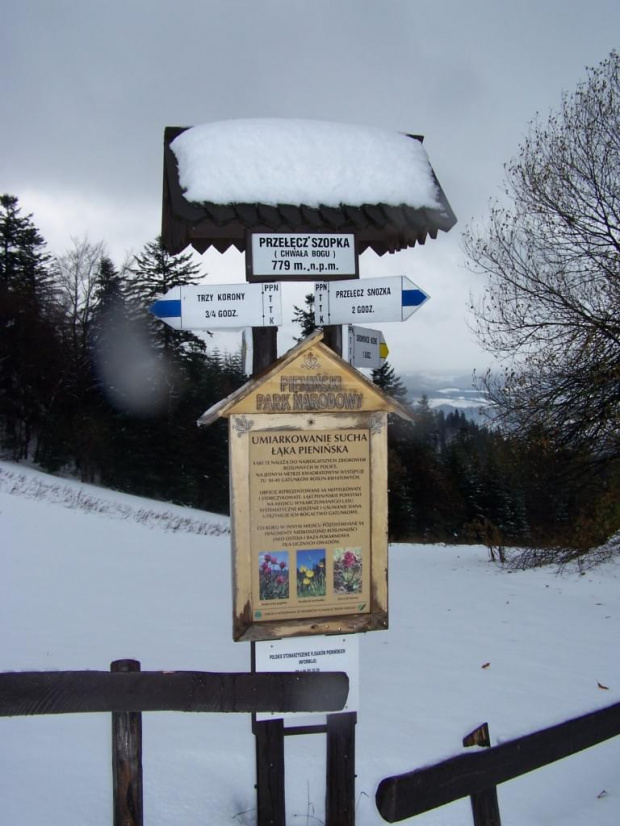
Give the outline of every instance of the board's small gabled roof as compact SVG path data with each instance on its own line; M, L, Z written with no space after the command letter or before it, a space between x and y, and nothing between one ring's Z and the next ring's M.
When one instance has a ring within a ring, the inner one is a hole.
M396 414L405 419L413 419L413 413L409 408L386 394L325 344L322 331L317 331L304 339L257 376L251 379L227 397L209 408L198 420L198 426L209 425L219 418L239 414L266 413L275 414L296 412L303 413L340 413L385 411Z

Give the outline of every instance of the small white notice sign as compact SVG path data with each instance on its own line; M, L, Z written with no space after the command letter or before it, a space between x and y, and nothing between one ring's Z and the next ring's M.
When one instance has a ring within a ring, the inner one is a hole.
M348 330L349 347L348 354L349 361L353 366L374 369L380 368L385 361L389 351L382 332L377 330L357 326L349 325Z
M251 235L250 256L248 262L248 275L249 279L299 280L339 278L356 278L358 273L355 240L354 234L322 233L254 233Z
M349 695L343 712L357 711L359 698L359 636L355 634L344 635L301 637L255 643L255 672L346 672L349 678ZM256 714L257 721L284 718L294 718L297 722L299 718L311 717L315 722L317 716L325 716L321 712L311 713L306 712L294 713L265 712Z

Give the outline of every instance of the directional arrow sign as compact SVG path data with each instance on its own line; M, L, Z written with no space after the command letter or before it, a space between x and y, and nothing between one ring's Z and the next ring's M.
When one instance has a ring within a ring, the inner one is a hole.
M349 362L356 367L363 367L371 369L377 369L384 363L389 351L382 332L367 328L349 325L349 348L348 352Z
M171 288L163 298L156 301L150 308L150 312L173 328L181 330L210 330L218 328L231 328L277 326L282 325L282 312L280 283L196 286L192 285Z
M319 326L382 321L402 321L407 319L427 301L429 296L405 276L394 276L385 278L330 282L320 282L315 284L315 323Z

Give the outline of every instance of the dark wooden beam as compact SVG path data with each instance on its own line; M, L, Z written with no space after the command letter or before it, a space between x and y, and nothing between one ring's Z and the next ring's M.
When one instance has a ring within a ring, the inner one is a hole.
M454 801L480 792L583 750L620 734L620 703L606 708L472 754L461 754L432 766L382 780L377 789L376 803L381 816L390 823L406 819Z
M67 672L25 672L0 674L0 717L66 713L156 711L210 712L297 711L335 711L343 708L348 694L348 676L342 672L324 673L260 673L157 672L117 673L93 671Z

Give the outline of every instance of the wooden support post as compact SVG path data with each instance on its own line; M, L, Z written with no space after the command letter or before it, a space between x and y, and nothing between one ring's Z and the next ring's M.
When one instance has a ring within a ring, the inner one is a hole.
M113 816L114 826L143 826L143 788L142 765L142 716L140 712L112 712L112 719ZM110 668L113 673L123 673L140 671L140 664L137 660L125 659L112 662Z
M253 352L252 357L253 362L252 367L252 374L254 377L269 367L273 362L277 360L277 327L252 327Z
M472 794L470 796L474 826L501 826L499 806L496 785L489 788ZM463 739L463 746L468 747L474 746L491 747L488 723L484 723Z
M256 751L257 826L286 826L285 799L284 726L282 719L253 723ZM327 814L325 826L354 826L354 729L357 716L353 713L353 723L331 722L328 715L327 734L327 808L333 814ZM253 359L252 372L254 377L269 367L277 358L277 328L254 328L252 329L253 343ZM325 327L325 341L338 355L342 355L342 326ZM255 673L255 646L252 642L251 655L252 662L251 669ZM332 715L337 720L351 715ZM346 819L341 819L344 811Z
M354 826L355 820L355 728L357 720L357 712L327 715L327 751L326 774L326 826Z
M285 775L284 752L284 727L282 719L254 723L254 730L256 746L257 808L257 826L285 826L286 819L285 810Z
M283 719L273 721L253 722L253 732L255 736L256 769L257 826L285 826L284 738ZM273 362L277 360L277 327L252 327L253 352L252 359L252 376L254 377L270 367ZM255 642L251 643L251 671L255 674Z
M329 325L324 327L323 331L324 335L323 339L324 343L338 355L342 357L343 347L343 337L342 333L343 329L342 325Z

